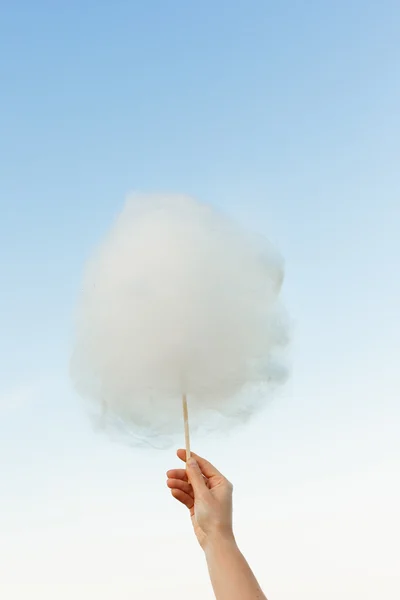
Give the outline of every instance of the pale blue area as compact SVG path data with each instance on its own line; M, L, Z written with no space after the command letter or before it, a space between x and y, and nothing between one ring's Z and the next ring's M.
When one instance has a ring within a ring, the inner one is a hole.
M73 479L96 468L96 452L117 462L96 475L98 482L121 475L121 487L135 456L100 441L92 434L69 386L67 373L72 331L72 315L84 259L108 227L130 189L186 192L219 206L272 238L288 263L285 298L294 322L293 377L282 400L248 434L240 433L242 452L273 455L277 467L269 466L269 485L283 485L284 477L305 478L366 468L374 461L400 455L397 429L399 421L400 187L400 5L397 0L224 1L67 1L10 1L0 5L0 395L5 411L0 407L0 470L15 482L0 501L0 507L23 506L27 493L37 499L59 470ZM22 384L28 389L19 409L9 407ZM239 458L225 463L247 473Z

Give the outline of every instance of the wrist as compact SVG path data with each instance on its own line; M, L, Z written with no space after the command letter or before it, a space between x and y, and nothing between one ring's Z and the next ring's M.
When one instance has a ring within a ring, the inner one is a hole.
M211 554L215 552L229 552L237 549L237 546L233 531L225 532L217 531L212 534L208 534L202 546L203 551L206 555Z

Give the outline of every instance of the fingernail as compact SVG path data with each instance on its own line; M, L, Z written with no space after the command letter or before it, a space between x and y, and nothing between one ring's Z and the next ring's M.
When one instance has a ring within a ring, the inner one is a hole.
M197 460L196 462L195 458L192 457L187 461L187 465L190 467L196 467L197 465Z

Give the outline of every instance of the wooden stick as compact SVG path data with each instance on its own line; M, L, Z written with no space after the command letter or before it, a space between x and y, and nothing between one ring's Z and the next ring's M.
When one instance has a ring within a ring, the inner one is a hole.
M191 455L190 444L190 437L189 428L188 411L187 398L186 394L183 394L182 399L183 412L184 426L185 435L186 455L186 461L190 460Z

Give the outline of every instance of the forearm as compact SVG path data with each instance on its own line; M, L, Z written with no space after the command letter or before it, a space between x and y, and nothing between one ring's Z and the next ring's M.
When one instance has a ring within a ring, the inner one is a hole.
M219 537L208 542L204 550L211 580L215 595L217 600L267 600L247 562L237 546L233 536L228 538Z

